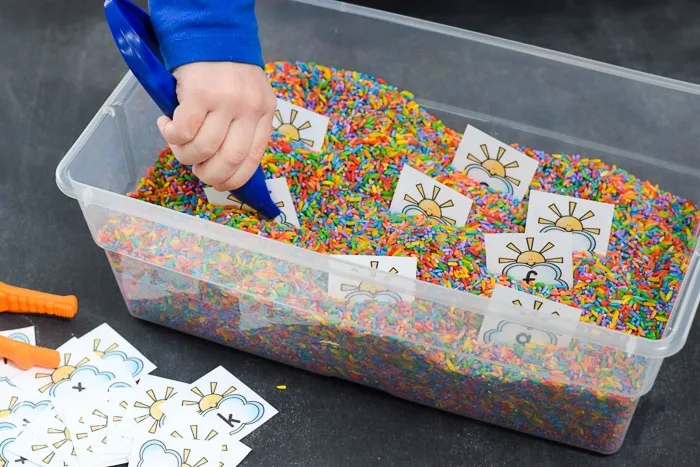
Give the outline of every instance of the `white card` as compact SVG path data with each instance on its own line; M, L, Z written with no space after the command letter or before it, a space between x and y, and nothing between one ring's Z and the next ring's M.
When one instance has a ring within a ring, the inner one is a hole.
M112 363L101 360L95 355L80 341L72 339L58 349L60 356L60 366L55 369L47 369L35 367L25 371L15 383L26 390L34 390L53 398L76 397L85 396L84 391L106 391L110 386L120 382L128 384L133 380L123 367L114 367Z
M166 415L164 409L165 403L174 397L180 392L186 391L189 386L185 383L151 375L146 375L141 380L135 390L131 403L126 411L119 430L120 435L129 438L135 438L139 436L148 436L161 433L166 423Z
M408 294L395 292L369 282L365 283L338 275L330 274L328 280L328 293L333 297L343 299L350 304L363 303L369 301L375 301L389 304L393 304L402 300L412 302L414 297ZM333 255L337 258L379 271L371 277L392 274L415 279L417 271L417 259L412 257L387 256ZM337 261L333 266L337 269L350 272L357 269Z
M281 99L278 99L273 121L273 127L276 132L285 136L294 141L300 141L314 151L319 152L323 149L325 138L329 123L329 118L325 116L295 105Z
M280 178L268 179L266 182L267 187L272 200L276 203L281 212L280 216L276 218L277 222L290 227L292 226L299 227L300 225L296 212L294 202L291 195L286 178L282 177Z
M132 390L121 390L117 391L111 391L108 395L107 411L106 412L109 417L109 421L107 431L107 443L104 450L105 453L124 456L128 459L132 445L132 439L122 437L120 433L121 424L125 419L126 412L129 407L133 403L136 391Z
M6 337L24 343L35 345L36 344L35 335L35 330L33 326L24 328L4 331L0 331L0 336ZM0 377L7 377L11 379L20 376L24 371L13 364L12 362L5 358L0 358Z
M155 370L156 366L139 352L138 350L106 323L104 323L81 338L86 344L90 345L94 353L100 358L105 361L113 362L118 365L124 365L128 370L134 379L137 380L143 375L148 374Z
M239 441L234 441L236 442L228 443L227 447L223 450L221 460L219 467L237 467L250 453L252 448L250 448Z
M402 169L390 206L390 212L402 213L410 216L421 214L432 220L437 221L443 224L458 227L465 225L472 205L472 200L406 164Z
M12 387L6 384L0 392L0 429L17 428L24 427L34 420L43 412L52 406L51 399L39 393L18 386Z
M524 345L530 343L567 347L571 340L571 336L511 321L487 313L481 326L478 339L483 343L495 343L501 345ZM507 287L500 285L496 285L488 308L493 309L499 303L511 304L520 307L522 314L545 314L555 319L561 319L571 323L571 329L575 328L581 314L581 310Z
M230 438L214 426L209 420L204 417L200 416L195 417L191 416L178 416L177 411L173 410L172 417L173 421L169 421L166 432L176 438L187 440L204 441L209 441L214 440L214 444L226 445L226 440Z
M615 206L611 204L581 199L534 190L530 193L525 233L571 232L573 239L573 252L584 251L605 256L608 248Z
M275 220L279 223L290 227L294 226L299 227L300 225L293 200L285 177L266 179L266 185L271 198L282 212ZM208 202L214 205L226 207L234 207L240 210L250 210L252 209L240 201L233 195L229 192L224 192L218 191L211 187L204 187Z
M573 285L573 265L571 235L563 233L533 234L485 234L486 258L487 268L490 273L508 276L513 279L526 282L530 284L542 283L561 288L570 289Z
M452 163L452 167L457 171L465 172L468 177L482 184L520 200L526 195L539 164L537 160L533 159L508 145L468 124Z
M42 442L31 430L23 430L16 438L8 450L15 455L22 457L38 465L45 467L64 467L64 461L47 444Z
M61 417L54 407L42 413L38 418L25 427L32 431L40 440L51 448L61 460L70 466L78 466L77 452L75 449L71 433Z
M22 467L20 466L31 467L35 465L25 458L12 452L12 448L15 441L22 431L22 428L10 429L4 429L0 428L0 466L7 467Z
M154 436L141 438L134 444L128 467L135 467L213 467L218 466L221 455L221 449L211 449L208 442L177 439L169 436L165 437Z
M187 391L183 391L170 401L165 408L166 412L177 409L177 416L192 417L197 414L203 416L219 430L237 440L241 439L255 430L276 414L277 410L224 368L219 366L192 384Z

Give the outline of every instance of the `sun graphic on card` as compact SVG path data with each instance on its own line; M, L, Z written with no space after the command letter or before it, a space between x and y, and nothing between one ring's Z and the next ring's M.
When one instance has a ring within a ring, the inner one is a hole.
M473 163L466 166L465 169L468 176L479 179L482 185L491 186L493 185L493 180L499 181L503 186L494 185L494 188L512 195L514 191L514 186L520 186L520 180L508 175L509 169L514 169L519 167L519 163L515 160L505 164L501 160L507 149L499 146L498 152L494 158L491 157L486 144L481 144L480 148L485 159L481 159L473 154L469 153L466 158Z
M223 399L227 396L235 392L236 390L235 386L230 386L227 390L220 394L215 393L218 383L213 381L210 384L210 393L206 395L198 388L196 387L190 390L200 398L198 401L183 401L182 406L191 406L195 405L198 406L198 412L202 414L212 409L217 408Z
M374 284L361 282L357 285L341 283L340 288L342 292L350 292L344 297L348 303L362 303L369 299L379 300L380 302L393 303L399 302L401 299L400 295L395 292L386 289L380 286ZM370 268L377 270L379 265L378 261L374 260L370 262ZM398 274L398 270L393 266L388 272L392 274Z
M544 254L556 246L552 243L548 242L539 250L534 248L534 237L526 237L526 242L527 248L522 249L512 242L505 246L518 255L513 258L498 258L498 264L507 264L502 271L502 274L530 283L538 281L548 283L555 283L560 286L568 288L568 284L561 279L562 275L562 271L558 265L564 263L564 257L548 257Z
M534 237L526 237L527 250L522 250L512 242L507 245L507 248L519 255L515 258L499 258L499 263L503 264L516 263L531 266L542 263L563 263L563 258L546 258L543 254L555 247L554 244L549 242L542 248L539 250L534 250Z
M309 120L299 126L294 125L299 111L291 109L288 121L286 123L280 110L276 110L274 114L279 124L273 128L281 134L295 141L300 141L310 146L314 146L314 141L309 139L304 138L301 136L301 132L311 128L312 126Z
M134 418L134 421L139 424L145 421L152 423L148 431L150 433L155 433L159 427L163 426L165 415L161 408L164 403L173 396L175 391L173 387L168 386L166 390L163 398L157 398L153 389L149 389L146 393L151 402L145 402L137 401L133 404L135 408L143 409L147 409L148 413Z
M64 364L55 369L52 373L37 373L35 376L36 379L43 379L47 378L51 380L45 385L39 388L39 391L43 393L62 382L63 381L71 379L71 376L80 368L88 363L89 359L86 357L81 360L74 365L71 365L71 354L67 352L64 356Z
M190 464L188 463L190 455L191 450L189 449L184 449L183 451L182 462L180 467L200 467L203 465L208 463L208 460L204 457L202 457L198 462L194 464Z
M194 424L190 426L190 431L193 439L198 441L199 437L199 430L198 425ZM212 439L218 435L218 432L214 430L210 430L210 431L204 440L208 441ZM183 439L183 437L178 431L173 431L170 435L175 438Z
M574 201L570 201L568 207L568 215L563 215L558 206L554 203L549 206L549 210L555 215L554 221L543 217L538 218L538 224L546 226L540 230L543 233L557 231L571 233L577 236L585 238L587 241L586 249L590 252L594 252L596 245L596 239L592 235L599 235L601 231L599 228L586 227L583 222L595 217L595 213L591 210L589 210L579 217L575 216L575 212L578 204Z
M12 396L7 407L7 408L0 410L0 419L8 417L12 412L13 409L17 403L19 399L15 396Z
M455 225L456 220L445 216L443 212L445 208L453 207L454 203L451 199L441 203L436 202L441 189L437 184L433 188L431 197L427 197L422 183L419 183L414 186L420 195L420 201L408 194L404 194L404 201L407 201L409 204L403 208L402 213L410 215L415 214L416 211L432 219L438 220L444 224Z
M60 435L58 440L52 443L52 445L55 449L59 449L65 444L72 441L72 440L68 427L62 429L56 428L47 428L47 434L52 435Z
M42 462L46 464L50 464L55 457L56 453L51 450L47 445L32 445L31 447L32 451L36 452L40 452L40 456L46 454L45 458L42 458Z
M109 417L97 409L92 412L92 414L100 419L99 423L90 426L90 431L94 433L96 432L100 432L105 429L104 434L105 435L101 441L103 444L107 444L107 437L106 430L108 429Z
M543 304L543 302L536 300L535 300L533 304L533 308L535 311L539 311L541 308ZM519 306L523 306L520 300L517 299L512 301L513 304Z

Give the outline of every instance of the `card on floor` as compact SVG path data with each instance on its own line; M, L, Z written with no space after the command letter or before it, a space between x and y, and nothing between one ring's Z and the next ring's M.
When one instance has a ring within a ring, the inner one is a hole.
M238 441L228 443L228 445L224 447L219 467L236 467L250 454L251 448Z
M12 445L23 430L21 428L9 429L4 429L0 428L0 467L12 467L24 465L29 467L29 461L27 459L12 452Z
M91 345L93 352L103 360L120 364L125 365L135 380L137 380L143 375L148 374L155 370L156 366L144 356L132 345L112 328L106 322L82 337L81 340Z
M402 213L410 216L421 214L440 223L457 227L464 226L471 210L472 200L406 164L402 169L390 206L390 212Z
M328 294L334 297L344 299L350 304L363 303L369 301L377 301L382 303L393 304L402 300L411 302L415 297L406 293L400 294L369 282L363 282L334 274L330 274L328 280ZM351 262L378 271L373 277L392 274L415 279L417 271L417 259L412 257L357 255L334 255L333 257L343 261ZM356 268L338 261L334 263L334 268L340 271L346 271L350 272Z
M133 467L180 467L184 466L197 467L217 467L221 458L221 449L212 449L208 442L178 439L170 436L164 437L152 436L139 438L134 444L128 466Z
M43 442L30 430L25 429L19 434L7 449L11 453L43 467L64 467L64 462L49 445Z
M452 163L452 167L457 171L464 171L468 177L477 181L486 186L511 196L516 199L521 200L526 194L539 164L538 161L468 124Z
M21 342L34 345L36 344L35 335L35 330L33 326L12 330L0 331L0 336L6 337ZM7 358L0 358L0 377L15 378L22 374L25 371L17 367Z
M615 205L539 191L532 191L529 200L525 233L539 233L562 232L572 234L573 248L575 252L582 251L605 256L608 248Z
M132 401L126 411L119 430L120 435L129 438L135 438L142 435L148 435L159 434L166 423L166 415L164 411L164 406L169 400L188 389L189 385L181 382L146 374L141 380L135 389Z
M266 185L271 198L280 210L281 214L275 220L281 224L290 227L299 227L300 225L293 200L290 192L286 178L280 177L266 180ZM205 192L209 203L219 206L230 207L234 207L241 210L251 210L251 208L241 202L233 195L229 192L222 192L210 187L205 187Z
M60 459L70 466L78 466L77 454L70 431L59 414L56 409L52 407L44 412L25 428L32 431L39 439L53 450Z
M27 390L34 390L53 398L81 397L85 395L85 391L106 391L112 387L128 386L133 385L133 378L122 365L117 366L109 360L104 361L100 359L82 342L78 340L71 340L59 348L60 358L60 366L55 369L47 369L35 367L28 370L15 383Z
M552 285L561 288L570 289L573 285L573 263L572 240L570 234L562 233L532 234L518 234L505 233L501 234L485 234L486 258L487 268L490 273L508 276L513 279L526 282L530 284L542 283Z
M481 326L479 334L479 341L483 343L497 343L503 345L512 345L534 343L565 347L569 345L571 336L542 329L534 326L530 326L487 314ZM581 310L507 287L500 285L496 285L493 292L489 308L493 309L499 302L519 306L523 314L545 314L555 319L561 319L571 323L571 327L575 328L581 314Z
M182 416L198 414L205 417L209 421L219 430L237 440L241 439L255 430L276 414L277 410L224 368L219 366L192 384L188 390L182 392L167 403L166 411L181 409Z
M278 99L273 121L273 127L276 132L285 136L294 141L300 141L311 149L316 152L320 152L323 148L324 143L329 123L329 118L325 116L295 105L281 99Z
M14 387L5 385L0 393L0 429L22 428L38 417L43 412L52 406L51 399L37 392L28 390L18 385Z

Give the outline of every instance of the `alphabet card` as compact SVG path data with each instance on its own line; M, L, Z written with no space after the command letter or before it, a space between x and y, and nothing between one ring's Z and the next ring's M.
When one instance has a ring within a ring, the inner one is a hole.
M533 190L530 195L525 232L529 234L559 232L572 234L573 252L585 251L605 256L607 252L614 213L614 205L610 204L539 191Z
M283 100L278 98L273 120L273 127L276 132L287 137L293 141L300 141L315 152L320 152L323 148L324 143L329 123L329 118Z
M427 176L421 172L405 164L402 169L390 207L390 212L402 213L410 216L421 214L432 220L455 227L460 227L465 225L472 206L472 200L441 183Z
M20 466L24 463L27 466L28 459L14 453L13 450L13 446L16 439L22 432L22 428L16 428L14 429L0 429L0 466L12 467L16 466Z
M129 387L134 385L133 378L124 366L116 364L112 361L101 359L91 351L89 347L82 341L74 338L59 347L60 363L56 369L49 369L34 367L24 372L16 382L26 390L36 391L50 398L65 398L74 397L81 398L87 395L84 391L107 391L113 387L125 386Z
M34 464L46 467L64 467L65 463L50 446L43 442L30 430L22 430L16 437L8 449L9 453L15 456L15 464L21 464L28 461Z
M328 282L328 293L333 297L343 299L349 304L355 304L373 301L389 304L393 304L402 300L412 302L414 297L408 294L401 294L369 282L355 280L338 275L330 274ZM335 258L354 263L377 271L372 277L382 274L387 275L391 274L415 279L417 271L417 259L413 257L346 255L334 255ZM335 262L334 266L340 270L360 272L358 269L340 262Z
M198 416L203 416L214 426L217 431L230 436L235 440L240 440L255 430L279 412L224 368L219 366L192 384L189 389L181 392L164 406L166 412L176 411L179 417L185 417L189 420Z
M468 125L463 135L451 166L457 171L464 171L468 177L481 183L481 184L520 200L526 195L539 163L538 161L481 131L472 126Z
M5 429L22 428L38 417L43 412L49 409L52 405L50 398L43 394L33 390L28 390L24 388L7 384L2 384L0 394L0 431Z
M188 384L177 381L146 374L141 380L135 389L133 394L127 400L128 406L119 425L118 434L127 438L134 438L140 435L153 435L164 431L167 418L164 407L167 402L178 394L187 390Z
M482 343L514 346L532 343L565 347L569 345L571 337L566 335L504 319L487 313L481 326L478 339ZM561 319L572 323L573 329L581 316L581 310L500 285L496 285L491 298L489 309L493 309L498 303L512 304L522 308L522 314L529 314L542 313L550 316L554 319Z
M44 412L35 420L27 426L39 439L53 450L60 459L70 466L78 466L78 460L71 433L56 409L52 407Z
M267 179L266 182L267 188L272 200L276 203L281 212L276 221L289 227L299 227L300 225L286 178L280 177L281 178ZM205 187L204 189L207 199L210 204L224 207L232 207L241 210L253 210L251 208L237 199L234 195L229 192L218 191L211 187Z
M24 328L4 331L0 331L0 336L6 337L13 340L34 345L36 344L34 326ZM22 374L24 370L17 367L7 358L0 358L0 377L15 378Z
M571 234L561 233L533 234L504 233L500 234L485 234L486 256L487 269L490 273L508 276L513 279L526 282L530 284L542 283L552 285L561 288L570 289L573 285L572 242Z
M105 322L82 337L80 341L87 341L96 355L104 361L108 361L127 366L133 378L137 380L143 375L147 374L156 369L156 366L145 357L134 347Z

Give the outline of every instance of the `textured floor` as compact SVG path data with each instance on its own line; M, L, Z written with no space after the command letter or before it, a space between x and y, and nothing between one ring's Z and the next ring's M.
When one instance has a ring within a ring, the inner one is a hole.
M582 466L696 465L700 453L700 327L696 324L684 349L662 366L655 388L641 401L622 450L613 457L603 457L408 403L362 387L309 374L129 318L104 254L94 244L76 202L63 196L55 186L54 173L57 164L126 70L112 43L98 2L80 0L30 1L0 0L0 261L0 280L53 292L78 294L82 311L73 322L60 322L38 317L0 315L0 329L36 324L41 345L55 346L106 321L138 346L159 365L160 376L189 380L222 363L279 408L281 414L245 441L254 449L245 465L276 466L298 465L317 466L397 465L402 466L511 466L515 465ZM534 2L444 0L439 2L366 1L378 7L700 84L700 4L689 1L611 1L593 0ZM287 392L275 391L276 384L287 384Z

